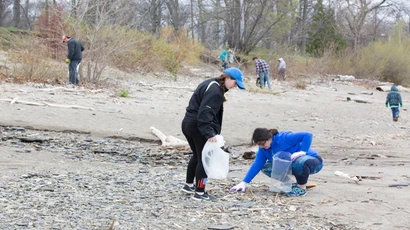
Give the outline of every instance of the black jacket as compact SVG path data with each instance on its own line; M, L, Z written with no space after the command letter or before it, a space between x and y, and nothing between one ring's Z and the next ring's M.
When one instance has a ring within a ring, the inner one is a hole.
M221 132L223 113L223 105L224 97L221 89L218 83L216 78L212 78L205 81L198 85L191 98L187 107L185 116L197 121L197 125L200 132L206 139L210 138Z
M71 38L68 42L67 44L68 48L68 54L67 58L71 60L81 60L82 58L82 51L84 51L84 47L82 45L80 41L74 38Z

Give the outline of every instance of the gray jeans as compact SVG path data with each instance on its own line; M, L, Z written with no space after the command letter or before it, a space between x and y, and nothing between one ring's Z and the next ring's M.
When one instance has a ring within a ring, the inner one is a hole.
M279 77L283 80L287 79L286 78L286 74L285 76L286 69L282 68L280 69L279 70Z
M70 60L69 67L69 82L74 85L78 85L79 81L78 76L79 63L80 65L81 60Z

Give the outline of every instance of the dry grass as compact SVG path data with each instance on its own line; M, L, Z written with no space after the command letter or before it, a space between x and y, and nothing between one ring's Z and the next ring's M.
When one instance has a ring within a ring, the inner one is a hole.
M13 45L8 50L2 64L3 64L4 68L0 68L0 74L6 77L10 81L19 83L28 82L59 83L65 82L68 75L67 72L68 70L65 64L57 62L51 58L51 52L34 37L30 37L27 39L19 39L14 41Z
M307 83L306 82L302 80L297 80L299 81L294 82L293 87L296 87L294 88L305 90L307 86Z

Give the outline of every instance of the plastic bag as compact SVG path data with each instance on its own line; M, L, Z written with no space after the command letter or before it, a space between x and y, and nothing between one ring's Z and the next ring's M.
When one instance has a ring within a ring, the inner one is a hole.
M202 160L203 166L208 177L214 179L224 179L227 177L229 170L229 154L220 148L224 146L225 142L222 136L216 134L217 142L211 142L207 141L203 149L202 154Z
M291 154L287 152L277 152L273 157L272 166L271 181L271 185L270 190L276 192L290 192L292 189L292 181L291 177L292 173L292 167Z

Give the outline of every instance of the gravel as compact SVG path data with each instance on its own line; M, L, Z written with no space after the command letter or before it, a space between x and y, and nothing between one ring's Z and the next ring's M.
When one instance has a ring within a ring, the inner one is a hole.
M338 223L337 220L331 220L312 215L309 209L314 208L306 202L297 198L290 198L272 193L268 190L266 185L255 183L252 188L245 193L232 193L228 188L241 179L230 177L224 180L209 180L207 188L209 192L217 196L217 202L199 202L180 192L185 178L185 170L190 154L173 150L162 150L158 144L118 139L92 137L87 134L33 130L20 127L0 127L2 141L0 147L11 147L18 154L34 154L42 152L63 157L72 167L61 169L57 166L53 169L27 168L23 174L12 176L3 176L0 180L0 229L7 230L18 229L206 229L211 226L235 226L235 229L357 229L353 226ZM232 166L246 164L250 164L249 160L239 157L230 159Z

